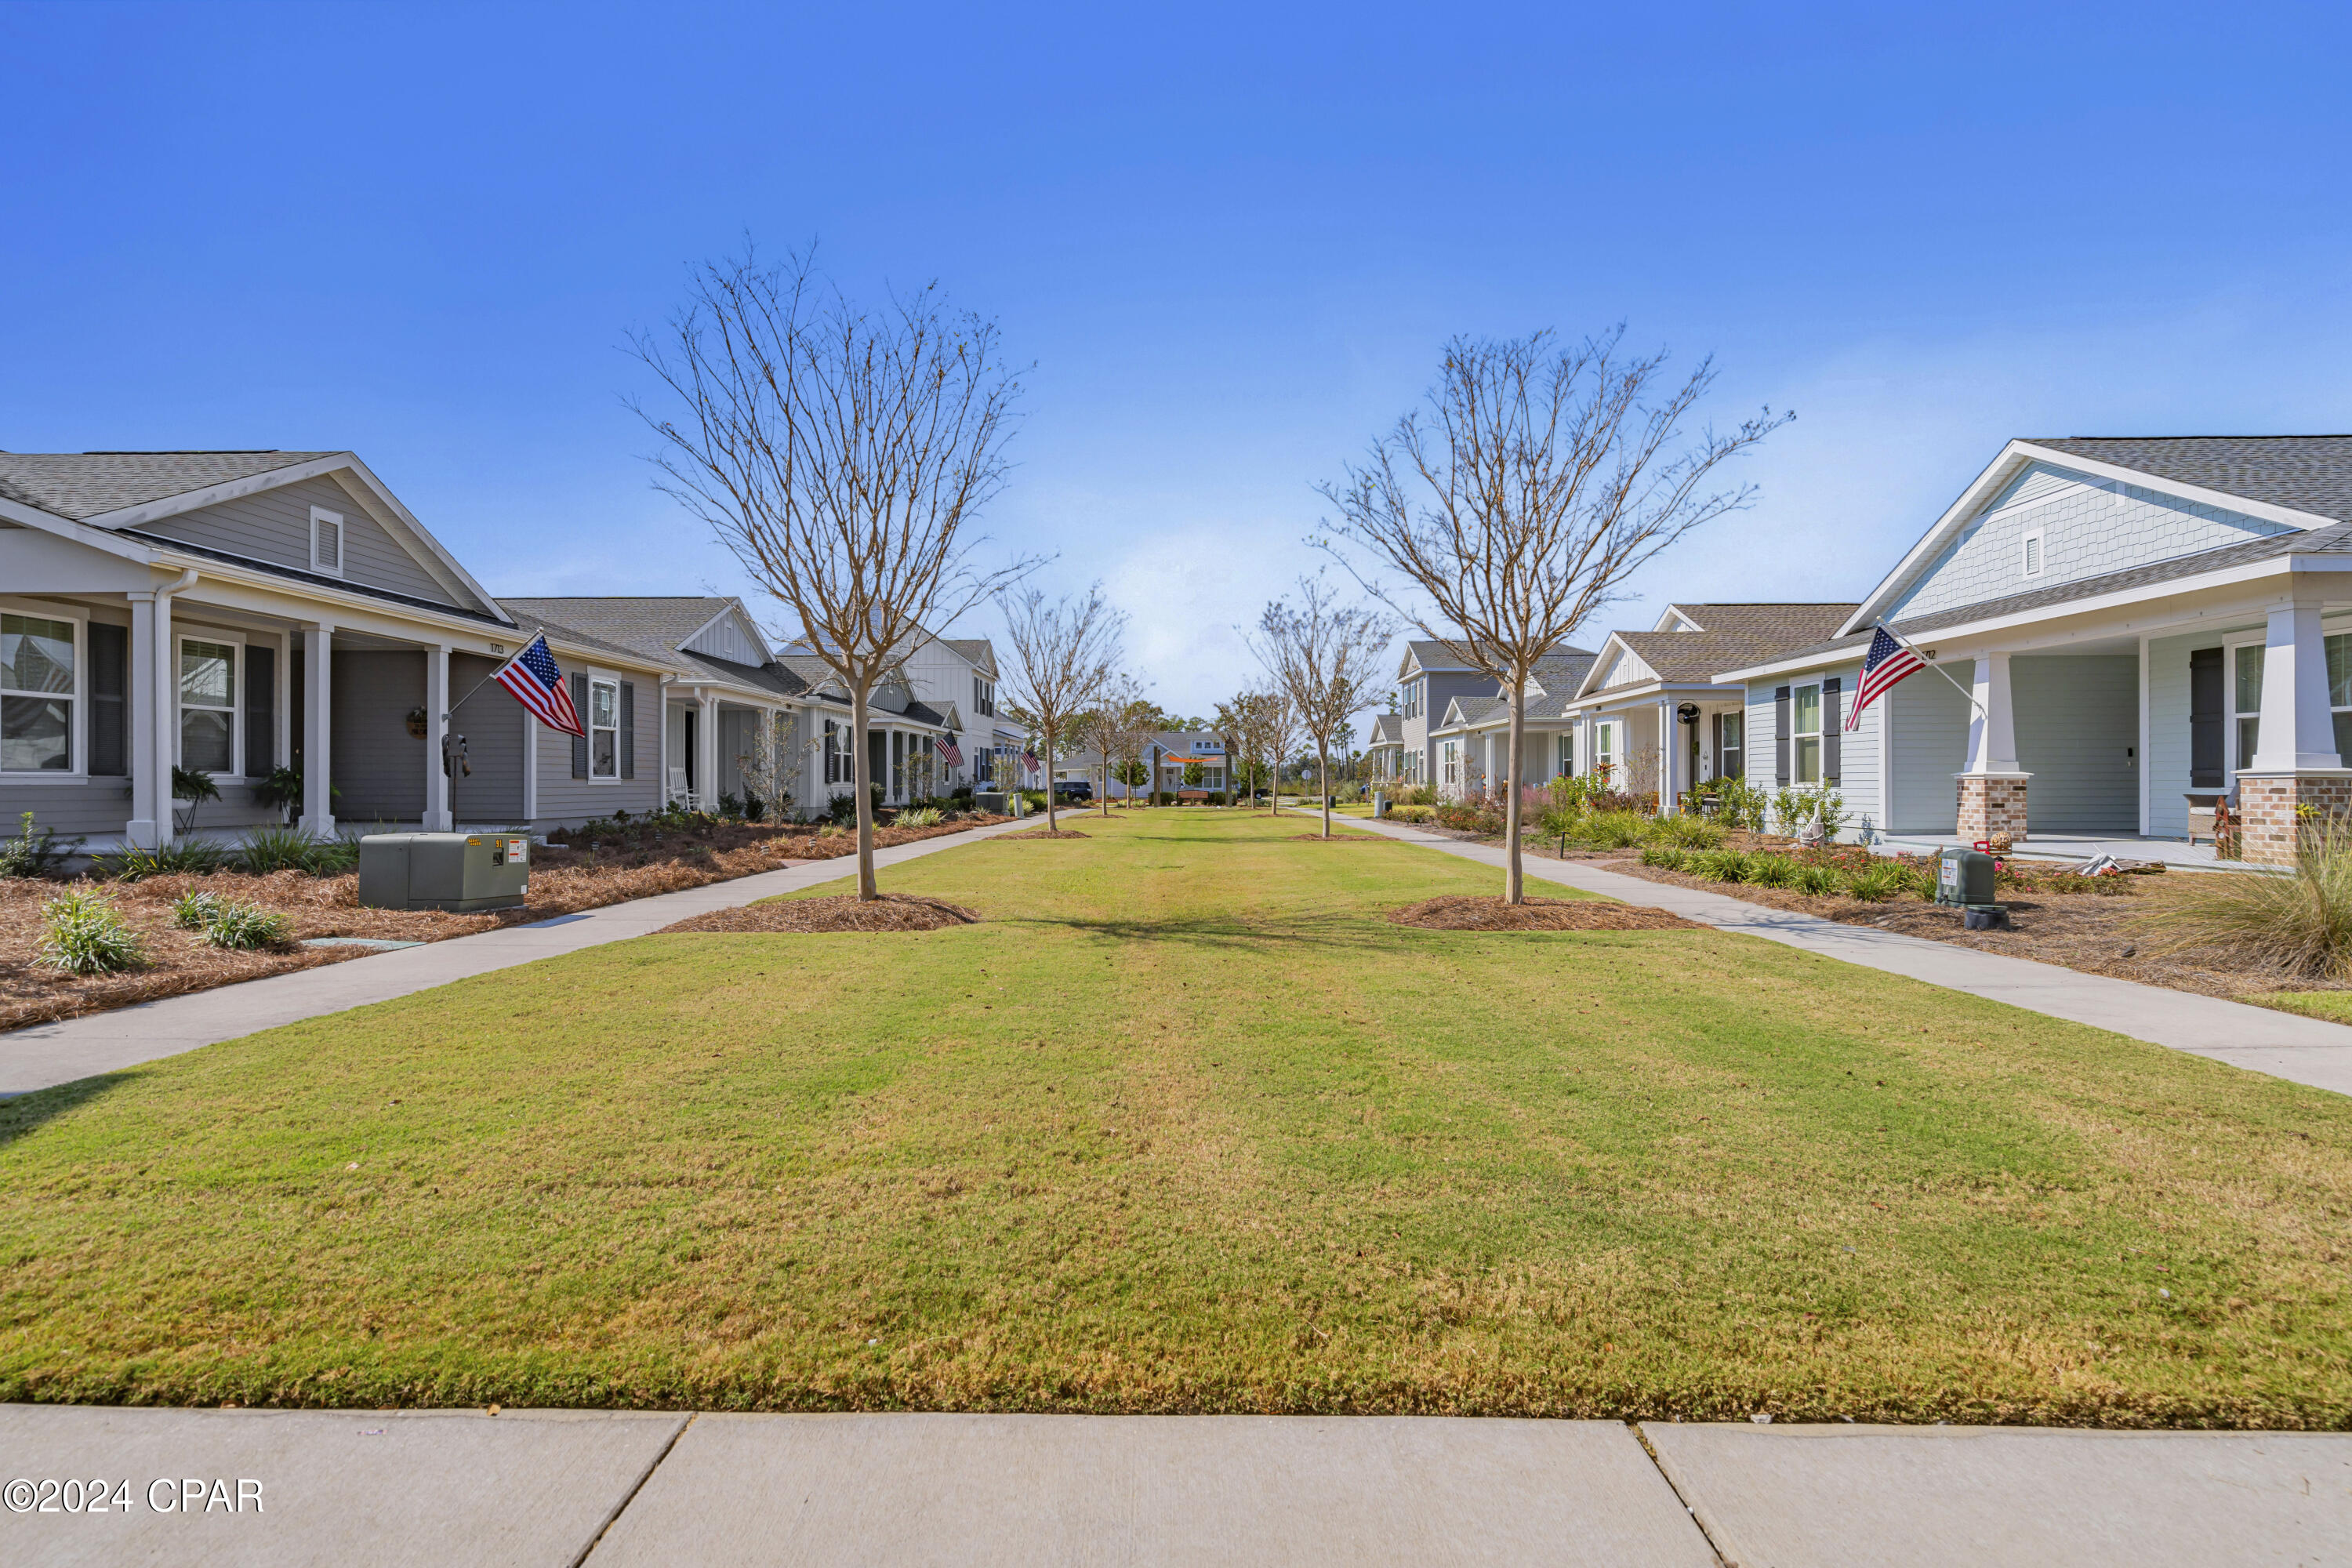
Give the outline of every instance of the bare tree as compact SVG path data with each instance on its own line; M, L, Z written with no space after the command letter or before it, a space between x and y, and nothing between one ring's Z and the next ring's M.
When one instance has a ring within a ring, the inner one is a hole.
M1094 751L1099 792L1098 813L1107 818L1109 815L1109 785L1124 728L1124 716L1142 703L1141 686L1129 675L1114 668L1097 686L1071 724L1071 744Z
M799 639L843 681L850 701L860 899L878 897L874 875L868 697L917 641L1024 575L1034 561L984 570L973 563L972 519L1005 484L1004 447L1019 387L1003 359L995 323L948 306L935 285L867 310L818 278L808 252L768 268L750 254L704 264L692 273L688 300L661 337L634 335L634 352L688 406L677 421L635 409L661 439L656 486L701 519L797 625Z
M1754 487L1706 489L1709 474L1793 416L1767 410L1727 435L1707 428L1677 450L1685 419L1715 380L1710 358L1677 385L1664 378L1665 353L1621 358L1622 327L1575 346L1561 346L1549 329L1516 340L1453 339L1424 412L1407 412L1341 484L1319 487L1339 513L1334 532L1409 584L1410 602L1400 605L1378 583L1358 576L1421 631L1496 680L1509 707L1506 900L1523 901L1520 788L1525 761L1525 691L1536 666L1604 606L1624 596L1626 581L1653 557L1703 523L1749 504ZM1355 558L1326 539L1324 545L1355 571Z
M1297 727L1315 742L1322 805L1322 837L1330 837L1329 753L1332 743L1349 730L1356 715L1379 700L1385 678L1380 662L1394 636L1395 623L1390 616L1371 606L1340 605L1320 577L1301 577L1297 605L1284 598L1268 605L1248 643L1288 702Z
M1056 798L1053 788L1055 754L1086 709L1110 682L1120 659L1119 641L1126 617L1105 602L1098 583L1081 598L1049 600L1034 585L1004 596L1002 601L1012 654L1006 693L1010 712L1035 734L1044 749L1049 831L1057 831Z
M743 750L735 757L746 801L761 801L763 815L782 821L793 810L803 769L803 753L813 749L817 741L802 737L803 722L800 714L788 710L776 713L772 723L748 725L742 736Z
M1297 740L1297 729L1291 707L1277 685L1246 690L1217 709L1216 723L1240 752L1247 771L1253 796L1259 783L1272 781L1267 795L1272 810L1278 815L1278 774L1281 753Z

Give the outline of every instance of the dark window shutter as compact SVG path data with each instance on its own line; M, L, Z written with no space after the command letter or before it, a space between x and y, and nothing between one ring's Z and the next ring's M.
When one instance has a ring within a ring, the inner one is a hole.
M2194 649L2189 656L2190 713L2190 788L2218 790L2224 786L2226 679L2222 648Z
M634 779L634 683L623 680L619 688L619 728L618 743L620 776L624 779Z
M266 646L248 645L247 651L245 709L246 728L245 749L246 775L257 778L267 776L275 766L275 649Z
M1723 744L1723 714L1717 713L1710 718L1710 742L1716 777L1727 776Z
M1775 711L1775 785L1787 786L1791 775L1791 688L1784 686L1776 689L1774 697Z
M127 774L128 710L127 698L128 627L91 622L88 626L90 712L89 772L94 776L123 776Z
M589 761L589 743L584 736L574 736L572 745L572 763L571 776L577 780L588 777ZM573 705L584 726L589 709L587 680L585 675L574 673L570 678Z
M1822 686L1822 775L1825 787L1834 787L1840 784L1842 753L1841 679L1832 677L1824 679Z

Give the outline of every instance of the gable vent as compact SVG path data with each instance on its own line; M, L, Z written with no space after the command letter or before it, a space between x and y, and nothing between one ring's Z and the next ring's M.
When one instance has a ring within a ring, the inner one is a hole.
M2038 532L2025 534L2022 542L2022 574L2027 577L2039 576L2043 569L2043 536Z
M343 520L340 515L319 509L312 509L312 569L320 573L340 576L342 573Z

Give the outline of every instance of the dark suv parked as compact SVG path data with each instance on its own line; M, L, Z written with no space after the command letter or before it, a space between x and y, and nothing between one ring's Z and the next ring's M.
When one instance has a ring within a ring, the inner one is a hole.
M1066 800L1084 802L1092 802L1092 786L1089 781L1057 781L1054 786L1055 796Z

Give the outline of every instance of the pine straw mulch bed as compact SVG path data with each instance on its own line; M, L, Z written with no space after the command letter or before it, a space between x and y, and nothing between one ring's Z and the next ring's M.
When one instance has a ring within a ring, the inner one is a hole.
M320 878L291 870L258 876L229 871L93 884L112 894L126 923L142 935L150 961L145 968L112 975L77 977L39 962L40 906L68 885L59 880L0 879L0 1030L52 1021L367 955L375 949L345 946L235 952L215 949L172 927L171 902L184 892L201 890L289 914L295 942L335 935L408 942L433 942L732 879L808 861L854 855L855 835L728 824L679 832L632 826L588 843L583 835L553 834L560 842L535 848L529 903L518 909L476 914L374 910L358 906L356 874ZM1010 819L976 816L925 828L877 827L875 846L882 849Z
M663 933L805 933L922 931L979 922L978 911L936 900L907 895L884 894L873 900L862 901L854 895L785 900L706 912L663 928Z
M2177 886L2200 872L2125 878L2126 892L2103 894L2000 889L2000 901L2011 911L2011 931L1966 931L1960 910L1937 907L1907 894L1878 904L1839 896L1808 896L1787 889L1726 883L1641 864L1637 856L1579 856L1570 858L1593 858L1608 869L1647 880L1724 894L1745 901L2135 982L2228 999L2243 999L2270 992L2352 989L2344 984L2229 965L2212 955L2156 952L2162 944L2137 928Z
M1707 928L1660 909L1594 900L1564 900L1532 898L1515 907L1496 897L1453 896L1436 898L1389 912L1390 922L1433 930L1507 931L1550 931L1703 930Z

